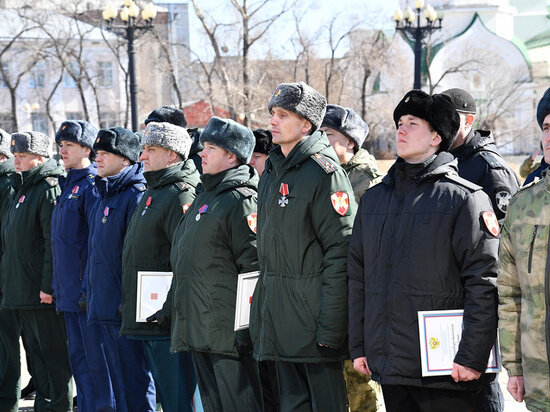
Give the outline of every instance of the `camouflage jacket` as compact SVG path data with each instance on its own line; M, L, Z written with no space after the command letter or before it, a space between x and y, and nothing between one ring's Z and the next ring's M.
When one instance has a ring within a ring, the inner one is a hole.
M360 149L350 160L350 161L341 165L348 176L353 189L356 201L358 204L361 197L367 189L380 182L383 175L378 169L375 158L366 150Z
M500 265L498 280L499 304L499 324L502 358L504 367L508 370L510 376L524 376L525 401L529 409L550 410L550 364L549 360L550 348L550 294L547 290L550 286L549 238L550 206L550 174L546 174L543 179L519 191L510 202L502 233L499 253Z

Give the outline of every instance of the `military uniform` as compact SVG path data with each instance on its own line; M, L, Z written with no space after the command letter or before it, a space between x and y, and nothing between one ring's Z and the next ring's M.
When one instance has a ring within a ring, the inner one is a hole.
M312 382L311 389L320 388L310 395L321 410L339 410L345 402L345 386L342 375L342 362L347 356L346 337L347 304L346 256L356 204L352 196L353 190L324 132L318 131L298 143L285 158L279 146L271 151L260 183L258 210L258 252L261 274L252 301L250 329L254 345L254 356L259 360L276 360L281 394L281 408L285 410L302 401L308 402L309 390L305 388L292 389L293 384L300 384L292 371L282 369L300 368L312 376L317 372L334 385L330 392Z
M171 272L170 255L173 234L179 222L195 197L195 188L200 180L194 164L190 159L157 171L145 171L144 176L148 184L148 189L137 206L128 225L122 253L122 320L121 333L133 339L138 338L143 341L145 353L151 368L161 402L164 411L192 411L195 382L191 357L188 353L169 354L170 338L170 328L164 329L157 323L136 323L137 271L150 271ZM169 293L162 310L164 316L172 318L173 293Z
M500 266L498 279L500 344L503 364L510 376L524 376L525 402L529 410L550 411L550 362L548 349L550 342L550 306L548 289L550 272L549 264L550 204L550 174L546 173L542 180L520 190L510 203L501 236L499 255Z
M238 274L257 270L256 237L256 192L258 176L250 165L242 165L214 174L201 175L203 189L189 208L174 235L171 260L176 282L175 286L172 331L172 352L192 351L197 373L204 411L239 410L262 411L262 406L260 382L256 363L247 353L239 353L238 344L247 340L248 330L234 332L234 320Z
M57 178L64 172L55 160L48 160L28 171L11 175L12 183L15 189L15 195L4 216L2 228L3 248L1 271L4 280L3 285L5 292L2 303L5 308L13 309L21 326L21 331L27 342L36 391L35 411L49 410L66 411L71 408L72 399L71 378L64 321L62 316L56 313L54 304L41 304L39 296L41 291L52 295L52 258L50 238L51 232L51 214L60 191Z
M519 189L519 182L515 174L502 158L498 152L491 132L480 130L472 130L465 143L457 148L451 150L451 152L458 160L458 172L461 177L474 183L482 187L491 200L496 215L500 222L502 223L508 207L508 203L512 196Z
M378 169L376 159L364 149L360 149L348 162L341 164L341 166L348 176L354 192L356 202L358 204L361 197L364 194L366 190L380 182L383 174Z
M19 340L20 334L20 327L16 317L11 310L0 307L0 410L8 412L17 412L18 408L18 399L20 368L21 369ZM3 217L14 192L10 182L9 176L15 172L13 158L0 163L0 234ZM0 272L0 303L2 299L3 289L2 275Z

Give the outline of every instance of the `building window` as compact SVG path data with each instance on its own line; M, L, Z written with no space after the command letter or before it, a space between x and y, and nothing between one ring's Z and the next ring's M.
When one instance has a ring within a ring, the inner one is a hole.
M39 132L43 133L47 135L48 133L48 121L47 117L45 113L31 113L31 117L32 125L33 130Z
M66 112L66 116L65 114L66 120L83 120L83 114L80 112Z
M108 129L108 128L117 126L117 122L115 113L113 112L105 112L101 114L101 119L99 123L100 130L101 129Z
M5 131L9 133L10 133L11 130L13 125L12 120L12 115L9 113L0 113L0 128Z
M41 61L36 64L33 68L30 73L29 83L29 87L34 89L39 88L45 88L45 64Z
M103 61L104 62L98 62L98 86L104 88L113 88L113 67L111 62L107 62Z
M63 78L63 84L64 88L76 88L77 86L75 79L79 77L80 73L80 69L78 64L73 62L68 64L64 71Z
M0 74L0 88L8 88L4 79L7 78L9 78L9 63L4 63L2 64L3 68L3 74L4 72L3 76L1 71Z

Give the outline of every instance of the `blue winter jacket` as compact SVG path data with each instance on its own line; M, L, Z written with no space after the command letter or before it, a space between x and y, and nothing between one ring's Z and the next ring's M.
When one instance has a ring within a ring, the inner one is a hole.
M52 285L56 299L56 306L58 311L79 312L80 308L78 303L82 292L86 291L86 285L83 283L88 253L89 218L98 199L99 195L95 187L95 177L97 173L97 166L93 164L86 168L69 170L67 177L59 176L59 183L62 191L53 210L51 225L52 234L51 236L53 263L53 274Z
M122 249L127 226L134 210L141 199L146 189L142 163L138 163L124 169L121 173L106 178L96 177L96 188L100 196L90 219L90 230L88 247L87 286L87 315L90 322L102 324L120 325L121 321L119 310L122 298Z

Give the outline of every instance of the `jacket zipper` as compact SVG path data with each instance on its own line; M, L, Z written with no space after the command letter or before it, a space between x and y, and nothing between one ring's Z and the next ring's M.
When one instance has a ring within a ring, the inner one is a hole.
M528 261L528 273L531 273L532 261L534 246L536 236L538 229L538 225L535 225L533 229L532 235L532 239L530 243L530 247Z

